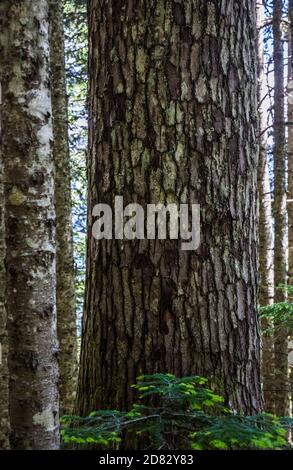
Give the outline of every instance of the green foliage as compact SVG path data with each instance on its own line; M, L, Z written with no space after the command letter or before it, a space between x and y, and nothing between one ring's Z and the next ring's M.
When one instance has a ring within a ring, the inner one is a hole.
M281 449L287 447L286 430L292 423L289 418L283 421L274 416L267 414L262 414L251 417L237 415L225 407L223 398L216 394L206 386L207 382L205 378L196 376L177 378L171 374L155 374L147 376L138 377L137 382L133 387L138 393L139 403L133 405L130 411L121 412L117 410L109 410L95 411L85 418L74 416L62 417L62 436L64 444L72 444L84 447L92 446L100 448L114 448L183 449Z
M204 387L207 383L207 379L198 376L184 377L179 379L171 374L153 374L155 375L141 376L137 378L137 383L131 386L140 392L139 399L145 399L149 397L159 396L161 403L171 409L186 410L203 410L210 407L223 407L223 398L215 394L210 390Z
M270 326L263 332L268 335L272 335L274 331L279 328L284 328L293 329L293 304L291 303L281 302L283 303L278 303L267 306L261 308L261 318L268 320Z
M261 414L256 416L248 417L230 415L228 416L221 416L210 420L210 424L204 429L194 433L190 436L193 440L192 445L192 449L215 449L219 450L236 449L256 449L263 450L280 449L287 445L286 436L286 430L282 427L279 419L272 415L266 414Z
M261 306L260 313L260 317L267 321L267 328L262 332L265 334L271 336L279 330L287 329L289 331L293 329L293 286L280 286L280 288L286 291L288 298L288 302L282 302L262 307Z

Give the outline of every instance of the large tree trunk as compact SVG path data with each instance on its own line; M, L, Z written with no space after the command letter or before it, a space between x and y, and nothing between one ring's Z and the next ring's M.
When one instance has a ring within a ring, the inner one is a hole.
M4 164L6 244L7 304L9 348L11 441L13 449L57 449L59 444L58 417L58 350L56 326L55 271L55 220L53 174L51 106L49 84L49 68L48 5L46 0L25 0L21 2L1 1L1 59L3 66L2 152Z
M130 387L139 373L170 372L179 375L200 374L209 378L231 406L250 414L261 409L259 362L259 338L257 314L256 221L257 153L256 136L257 114L256 104L255 2L251 0L210 2L205 0L167 1L148 0L134 2L130 0L101 1L90 0L90 87L89 236L87 258L87 283L77 407L79 413L84 414L101 407L127 407L134 395ZM136 201L141 204L175 202L199 203L201 207L201 247L196 251L183 252L176 241L94 241L91 235L93 206L99 201L113 205L114 195L123 195L125 204Z
M3 169L3 160L0 148L0 398L0 450L7 449L9 448L9 423L8 400L9 381L8 374L8 349L7 326L7 319L5 303L5 288L6 284L5 277L5 234L4 211L4 192ZM2 90L1 67L1 58L0 61L0 140L1 138L2 108Z
M53 151L54 155L55 171L56 218L57 222L56 238L57 244L57 313L58 335L60 347L60 414L72 414L76 387L77 369L76 327L75 304L75 291L71 208L71 192L70 161L68 131L67 97L66 86L63 19L62 4L60 0L50 0L51 32L51 42L52 98L54 144Z
M268 160L267 135L266 131L267 125L267 117L265 107L267 88L265 83L264 64L264 53L263 49L264 39L264 7L262 2L257 4L258 28L258 94L260 129L260 151L258 173L259 216L259 264L260 274L259 305L264 306L271 305L274 301L274 271L272 208ZM274 354L274 343L272 337L264 334L262 338L262 377L265 408L267 412L274 413L274 371L272 367L272 362ZM262 327L264 331L268 328L268 321L262 320Z
M284 117L285 108L284 79L284 54L282 36L282 24L283 0L274 0L273 26L274 46L274 79L275 83L274 104L274 222L274 272L275 294L275 303L286 301L286 293L284 289L279 287L287 283L287 237L286 226L287 222L286 205L286 178L285 174L286 168L285 122ZM288 334L287 329L276 325L275 342L275 412L282 417L288 413Z

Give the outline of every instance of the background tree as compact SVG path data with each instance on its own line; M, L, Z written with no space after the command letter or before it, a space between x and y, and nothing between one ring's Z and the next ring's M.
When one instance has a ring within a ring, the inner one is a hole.
M9 342L9 364L10 380L9 403L11 426L11 446L15 449L57 449L59 445L58 414L58 368L57 359L58 351L56 327L55 268L55 220L52 145L51 96L49 86L49 35L48 4L47 0L24 0L20 2L1 1L1 32L0 37L3 80L2 140L1 153L3 157L5 188L6 269L7 281L6 295Z
M87 95L88 72L87 68L88 58L87 10L87 0L65 0L64 6L66 70L68 97L69 137L72 185L72 208L75 273L75 291L78 335L80 339L80 329L84 298L85 268L86 235L87 191L86 154L87 153L88 135L87 109L86 105Z
M274 301L274 270L272 208L269 172L267 132L267 115L265 105L267 97L267 87L265 79L264 60L264 32L265 18L263 1L259 1L257 5L258 41L258 92L259 114L260 127L259 131L260 139L260 149L258 173L259 215L259 273L260 271L259 302L260 306L272 305ZM264 333L262 340L262 376L265 407L268 412L274 412L274 371L272 367L272 362L274 355L274 343L272 337ZM268 322L263 319L262 326L264 331L269 327Z
M288 202L288 210L289 244L289 281L290 285L293 285L293 55L293 0L289 0L289 47L288 51L289 57L289 63L288 84L289 82L288 90L289 94L288 107Z
M9 448L9 422L8 399L9 380L8 377L8 349L7 326L7 320L5 304L5 261L5 234L4 211L4 196L3 165L1 152L0 148L0 398L0 450ZM2 81L0 75L0 139L1 137L1 125L2 121L1 117L2 109ZM0 28L1 26L1 8L0 10ZM0 69L1 67L1 57L0 59Z
M54 141L53 149L55 169L55 191L56 207L57 275L57 316L58 334L60 349L60 414L68 414L72 413L76 387L77 369L76 328L75 301L75 281L73 251L73 242L71 212L71 178L69 144L65 59L65 52L62 2L58 0L50 0L51 36L50 40L51 56L52 88L53 127Z
M129 386L141 372L168 371L180 376L194 373L209 377L231 405L249 414L261 409L259 366L259 339L257 315L256 220L257 153L256 138L257 111L256 107L255 2L250 0L216 4L210 1L160 2L151 0L110 2L90 0L89 5L90 45L89 214L88 221L87 282L77 406L77 411L82 414L104 407L125 408L132 398L133 391ZM103 241L96 243L91 236L93 206L98 202L113 204L115 195L123 195L125 202L153 203L182 202L201 204L201 246L197 252L183 252L176 241Z
M287 202L288 218L288 264L289 272L288 281L290 286L293 286L293 0L289 0L288 11L289 15L289 32L288 36L289 40L288 53L289 58L288 61L288 198ZM291 401L293 406L293 365L292 363L290 372L291 394ZM289 301L293 304L293 296L289 294ZM291 330L291 346L292 348L293 333Z
M286 292L281 286L286 284L287 280L287 223L286 200L286 148L285 125L284 62L284 52L282 30L283 0L274 0L273 7L274 69L274 121L273 125L274 135L274 244L274 272L275 294L275 303L284 302L286 299ZM288 333L287 328L281 328L279 324L275 336L275 411L278 416L285 416L288 412Z

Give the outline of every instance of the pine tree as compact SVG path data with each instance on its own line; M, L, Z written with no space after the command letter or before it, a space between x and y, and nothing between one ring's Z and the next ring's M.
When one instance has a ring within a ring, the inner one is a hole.
M55 188L57 228L56 232L57 248L57 313L58 335L60 347L60 414L72 414L76 386L77 370L76 326L75 307L75 293L73 248L71 214L71 186L68 129L67 97L64 48L64 36L62 2L58 0L50 0L51 32L51 39L50 43L51 49L52 93L53 122L54 144L53 148L55 168Z
M264 67L264 52L263 48L264 40L264 7L262 1L257 5L258 25L258 94L260 125L260 150L258 174L259 216L259 265L260 275L259 302L260 306L264 306L271 305L274 300L274 279L273 246L272 206L269 173L267 135L266 136L267 118L264 107L267 90L265 82ZM262 375L265 407L266 411L274 413L274 371L272 367L272 360L274 356L274 343L271 336L264 334L262 338ZM263 319L262 326L264 331L269 327L268 322Z
M133 2L129 0L111 2L90 0L89 4L90 48L90 128L89 151L89 236L87 256L87 286L77 404L77 411L82 414L104 407L125 408L134 395L130 385L140 373L171 372L177 375L199 374L208 377L224 395L231 405L247 413L253 413L261 408L259 365L259 339L257 313L256 197L257 176L256 105L255 2L250 0L221 2L187 0L183 2L149 0ZM201 207L201 246L196 252L182 252L178 241L140 240L129 242L118 240L96 242L91 235L93 222L92 209L98 201L112 206L115 195L123 195L125 203L199 203Z
M274 80L275 84L274 101L274 204L273 210L274 212L274 272L275 294L275 303L286 301L286 292L281 286L285 285L287 281L287 223L286 200L286 161L285 116L284 67L284 53L282 33L282 26L283 4L283 0L274 0L273 9L274 65ZM275 337L275 411L278 416L285 416L288 412L288 334L287 329L281 328L277 325Z

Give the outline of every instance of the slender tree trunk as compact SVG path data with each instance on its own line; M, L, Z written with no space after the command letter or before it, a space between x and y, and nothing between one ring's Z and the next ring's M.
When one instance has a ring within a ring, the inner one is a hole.
M6 262L7 282L7 305L9 349L10 390L11 446L15 449L57 449L59 445L58 416L58 350L56 326L55 265L55 221L52 144L51 99L49 87L49 65L48 4L46 0L24 0L20 2L1 1L1 58L3 65L2 151L4 167L5 191Z
M5 238L4 207L4 197L3 164L1 150L0 148L0 398L0 450L7 449L9 448L9 425L8 402L9 379L8 376L8 349L7 326L7 320L5 302ZM1 58L0 60L0 140L2 131L1 126L2 100Z
M58 335L60 347L60 414L72 414L76 388L77 370L76 326L75 305L75 292L73 246L71 214L71 192L70 161L68 129L67 97L64 46L64 36L62 2L58 0L50 0L51 32L51 39L50 43L51 49L52 91L53 122L54 144L53 148L55 167L55 187L57 228L56 232L57 248L57 313Z
M287 221L286 216L286 176L285 178L286 164L285 127L284 115L285 111L284 86L284 55L282 35L282 24L283 0L274 0L273 26L274 46L274 79L275 83L274 106L274 221L275 232L274 243L274 261L275 303L286 301L286 291L279 286L287 284L287 238L286 225ZM276 325L275 342L275 412L279 415L286 415L288 412L288 333L286 329Z
M267 126L266 115L264 107L266 91L264 68L264 53L263 49L264 39L263 29L264 19L264 7L262 1L257 4L258 28L258 94L260 126L260 150L258 174L259 214L259 256L260 274L259 305L264 306L272 304L274 300L273 232L272 217L272 208L267 147L267 136L265 130ZM272 362L274 355L274 343L272 337L268 336L264 334L262 338L262 375L265 409L269 412L274 412L274 371L272 367ZM269 327L268 322L263 320L262 325L264 331Z
M289 124L288 129L288 202L287 206L288 214L288 251L289 257L288 261L289 275L289 285L293 287L293 0L289 0L289 46L288 50L289 54L288 69L288 120ZM293 411L293 363L290 369L291 399L291 406ZM293 333L291 330L291 349L293 345ZM288 300L293 303L293 296L291 293Z
M289 20L290 24L289 37L289 54L290 58L289 62L288 85L289 98L288 101L288 120L289 124L288 129L288 215L289 237L289 284L293 287L293 56L292 58L293 50L293 0L289 0Z
M148 0L135 2L131 0L101 1L91 0L89 4L90 48L89 236L87 258L87 284L77 405L77 412L84 414L102 407L127 407L133 397L131 385L139 373L171 372L177 375L198 374L208 377L231 405L249 414L261 409L257 304L256 207L257 165L256 129L257 125L255 41L256 37L255 2L250 0L240 2L226 1L187 0L183 2ZM125 204L130 202L149 203L199 203L201 207L201 247L196 251L183 252L178 241L140 240L129 242L118 240L95 242L91 235L93 206L98 202L113 204L115 195L123 195Z

